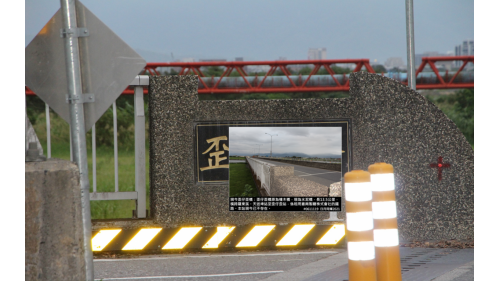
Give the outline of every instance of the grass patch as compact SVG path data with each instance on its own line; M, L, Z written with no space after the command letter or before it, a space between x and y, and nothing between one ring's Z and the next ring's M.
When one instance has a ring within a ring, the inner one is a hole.
M229 160L244 160L247 158L243 157L239 157L231 156L230 155Z
M245 163L231 163L229 173L229 181L230 197L243 197L245 194L245 197L255 197L259 196L250 170Z
M112 192L115 190L114 167L114 147L105 145L98 142L96 152L96 180L97 192ZM132 211L136 209L135 200L106 200L102 201L90 201L92 219L105 219L132 218ZM63 120L55 114L51 114L51 134L52 140L51 153L51 157L66 160L70 160L69 130L69 125ZM118 149L118 181L119 191L134 191L135 187L135 155L134 150L119 144ZM46 125L45 120L45 113L43 112L34 118L34 127L44 151L44 155L47 155ZM89 179L90 188L89 192L93 191L92 157L91 142L91 130L87 134L87 152ZM149 150L146 146L146 208L149 209Z
M96 149L96 180L97 192L115 192L114 164L114 159L113 148L107 147L102 147ZM135 200L106 200L104 201L90 201L92 219L105 219L128 218L132 218L132 211L136 209ZM119 191L135 191L135 155L133 151L119 151L118 164L118 181ZM52 158L56 158L69 160L69 145L67 146L57 146L52 151ZM146 208L149 209L149 197L150 193L149 184L149 152L147 149L146 154ZM92 153L88 150L88 168L89 174L90 192L93 192Z
M463 134L472 147L474 146L474 89L463 89L458 91L454 94L433 96L428 95L426 98L437 106L448 118L452 120Z

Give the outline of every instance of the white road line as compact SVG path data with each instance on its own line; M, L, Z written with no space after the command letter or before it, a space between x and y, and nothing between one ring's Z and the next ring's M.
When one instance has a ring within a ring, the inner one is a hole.
M323 174L336 173L341 173L339 172L327 172L325 173L310 174L304 175L299 175L299 177L307 176L311 176Z
M257 254L245 254L247 255L239 254L215 255L204 255L200 256L196 255L187 255L179 256L181 255L166 257L144 258L135 258L113 259L94 259L94 263L97 262L115 262L126 261L149 260L161 260L168 259L191 258L201 258L224 257L242 257L265 256L271 256L294 255L300 255L323 254L337 254L340 252L334 251L321 251L317 252L303 252L281 253Z
M294 171L297 172L303 173L307 175L312 175L305 172L297 170Z
M245 275L260 274L281 273L285 271L281 270L278 270L280 271L270 271L252 272L234 273L220 274L198 275L187 275L165 276L160 276L138 277L128 277L110 278L94 279L97 280L136 280L155 279L176 278L200 278L221 277L232 276Z

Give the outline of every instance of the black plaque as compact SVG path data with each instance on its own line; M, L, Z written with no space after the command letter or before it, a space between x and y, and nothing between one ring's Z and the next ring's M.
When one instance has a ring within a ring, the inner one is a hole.
M196 161L195 165L196 171L196 178L198 183L227 183L229 178L229 126L226 124L220 125L222 124L196 124L195 128L196 132Z

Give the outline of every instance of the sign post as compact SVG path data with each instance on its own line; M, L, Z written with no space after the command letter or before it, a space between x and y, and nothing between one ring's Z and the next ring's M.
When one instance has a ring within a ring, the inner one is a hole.
M60 0L62 6L25 49L25 84L34 92L59 115L70 124L72 160L79 166L81 194L86 270L86 280L93 280L93 259L91 247L91 220L89 194L88 167L85 134L97 121L143 68L146 64L145 60L132 49L80 2L76 0ZM141 212L140 217L146 217Z
M91 246L91 221L89 191L88 168L85 134L85 130L83 106L83 97L81 83L78 37L78 30L76 14L75 0L61 0L61 8L63 20L63 29L60 31L64 39L68 93L69 108L70 114L70 129L72 134L73 158L79 167L80 177L80 183L82 206L83 229L84 235L84 249L86 276L86 280L94 280L93 257Z

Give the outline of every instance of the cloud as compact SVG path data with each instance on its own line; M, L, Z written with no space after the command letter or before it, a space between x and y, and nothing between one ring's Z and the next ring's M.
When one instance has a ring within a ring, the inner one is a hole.
M342 142L341 137L341 127L230 127L229 133L230 147L230 155L253 155L258 153L263 154L269 154L272 150L273 154L277 154L318 155L340 155ZM272 140L272 148L271 146L271 135L273 135Z

